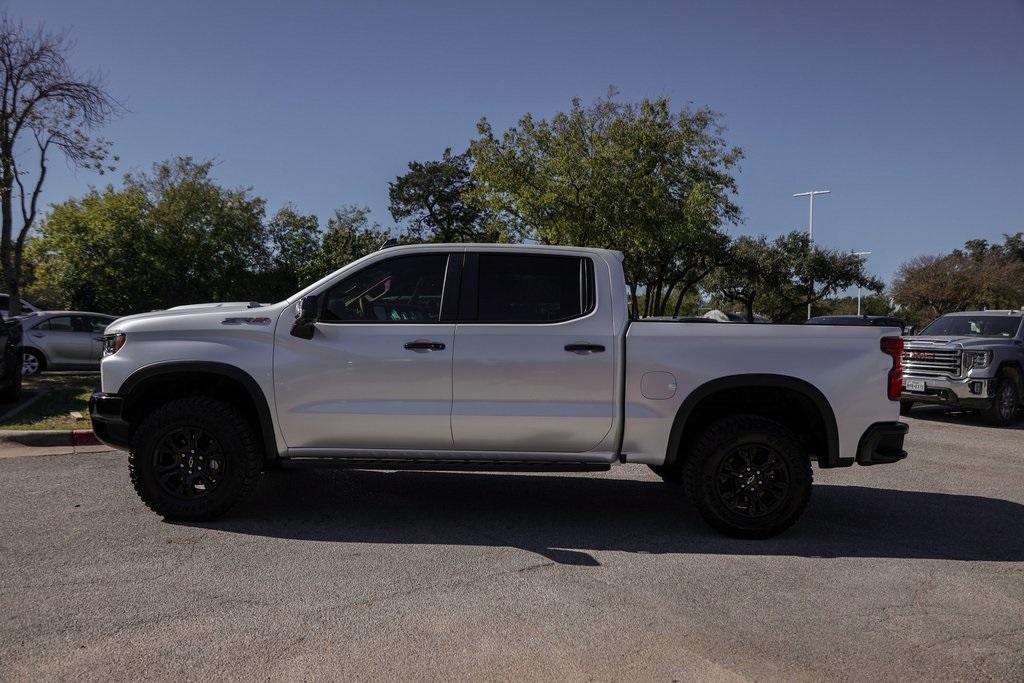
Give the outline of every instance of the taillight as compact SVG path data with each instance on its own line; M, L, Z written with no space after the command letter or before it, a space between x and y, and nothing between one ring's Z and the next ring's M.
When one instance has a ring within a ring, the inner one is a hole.
M103 350L102 354L104 357L112 355L116 353L124 346L126 339L125 333L118 332L118 333L109 334L102 336L103 346Z
M892 358L892 365L888 373L887 392L888 399L894 401L898 401L901 395L903 382L902 361L904 342L902 337L894 336L880 338L880 347L882 352L888 355Z

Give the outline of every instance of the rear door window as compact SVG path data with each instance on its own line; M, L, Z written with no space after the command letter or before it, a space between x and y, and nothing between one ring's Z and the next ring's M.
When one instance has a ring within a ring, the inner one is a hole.
M589 313L594 306L592 261L585 257L517 254L479 253L476 320L480 322L547 323L569 320Z
M37 326L37 329L53 331L71 332L75 330L71 316L55 316L43 322Z

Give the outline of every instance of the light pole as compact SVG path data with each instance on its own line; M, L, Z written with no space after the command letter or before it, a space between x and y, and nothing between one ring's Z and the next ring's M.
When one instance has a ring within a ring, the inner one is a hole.
M813 243L813 209L815 196L830 194L830 190L818 190L806 192L796 193L792 197L801 197L805 196L809 197L809 217L808 232L810 241ZM807 313L807 318L810 319L812 315L812 305L808 302ZM813 282L810 283L810 294L813 294Z
M861 288L858 284L857 293L857 315L860 316L861 314ZM858 256L864 256L871 255L872 251L857 251L852 253L853 255Z

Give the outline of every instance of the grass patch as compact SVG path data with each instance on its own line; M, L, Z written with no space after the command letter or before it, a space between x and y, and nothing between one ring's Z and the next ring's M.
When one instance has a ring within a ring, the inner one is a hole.
M41 391L45 394L0 424L0 429L15 430L91 429L91 424L88 418L88 401L99 379L98 373L69 373L65 374L46 374L23 378L23 402ZM71 417L70 411L80 411L86 419L77 420Z

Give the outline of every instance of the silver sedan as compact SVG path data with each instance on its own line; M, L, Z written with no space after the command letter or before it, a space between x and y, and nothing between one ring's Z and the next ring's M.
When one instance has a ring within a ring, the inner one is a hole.
M23 375L33 375L46 370L98 370L102 352L102 342L100 338L106 328L116 317L98 313L74 311L44 311L27 315L21 318L23 331Z

